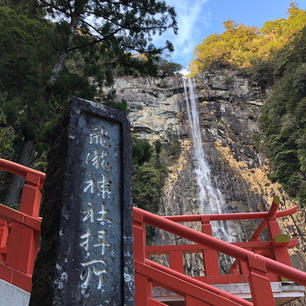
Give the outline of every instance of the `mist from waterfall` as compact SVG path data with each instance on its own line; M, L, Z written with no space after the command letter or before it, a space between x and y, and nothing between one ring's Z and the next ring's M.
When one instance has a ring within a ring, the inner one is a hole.
M195 86L195 81L190 78L183 78L185 98L188 117L193 140L193 149L195 164L195 171L196 179L199 191L199 198L201 214L221 214L225 203L224 199L218 187L213 185L211 174L202 145L202 141L199 120L199 115L196 101L198 101L194 90ZM217 222L215 221L211 223L214 236L225 241L230 241L230 238L227 232L225 222ZM189 83L187 87L186 81Z

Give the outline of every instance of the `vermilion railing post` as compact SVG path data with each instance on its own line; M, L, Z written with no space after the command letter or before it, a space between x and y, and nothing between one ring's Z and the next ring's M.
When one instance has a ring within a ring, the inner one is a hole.
M8 224L6 220L0 219L0 261L5 261L6 257L6 250L3 249L6 248L8 233Z
M41 177L37 175L34 175L29 173L26 177L26 183L23 188L20 205L20 207L19 211L26 214L34 217L38 217L39 216L39 212L41 199L41 193L40 191L42 187L41 182Z
M249 283L252 296L252 299L254 306L263 306L261 305L270 306L274 306L275 304L271 287L269 278L266 276L267 270L265 262L259 259L255 256L248 256L248 261L247 263L249 271Z
M134 243L134 262L138 262L143 263L145 262L145 256L146 238L145 225L143 221L143 215L140 213L134 210L133 215L133 221ZM135 273L135 306L149 306L149 303L151 295L149 282L147 277L137 273Z
M243 261L240 260L239 263L239 269L241 274L248 274L249 271L248 268L247 264Z
M248 271L248 277L253 301L252 303L232 295L209 285L205 282L200 281L146 259L144 263L136 261L135 265L136 269L136 274L143 276L146 282L148 277L153 283L184 296L186 299L187 306L203 305L197 299L211 305L226 305L271 306L275 306L269 276L274 273L285 277L302 285L306 286L306 273L295 269L284 264L255 253L247 249L255 251L263 244L265 249L271 245L270 241L259 243L251 243L245 248L218 239L167 219L142 210L135 207L134 210L137 222L135 223L141 225L143 230L143 223L145 223L194 242L192 252L197 250L201 251L205 248L210 248L246 263ZM163 247L155 250L156 254L160 254L159 251L163 250L167 252L167 248ZM145 238L143 234L138 238L144 245ZM168 250L180 250L179 248L171 246ZM210 277L213 281L223 278L220 276L214 278ZM184 252L188 250L185 246L181 246ZM143 305L147 306L146 300L141 304L135 306ZM151 250L154 254L154 248L150 248L148 252ZM142 251L142 258L143 260L145 251ZM182 222L189 222L185 220Z
M181 251L170 251L169 254L169 264L170 268L184 274L184 268L183 259L183 255Z
M30 228L18 223L13 223L7 243L7 251L6 264L14 268L27 274L32 274L34 264L38 249L39 233ZM40 176L32 174L27 174L26 179L26 183L23 188L20 205L20 212L24 213L33 217L38 217L41 198L41 194L40 190L42 187Z
M218 256L217 252L215 250L209 249L211 250L205 250L202 252L203 256L203 261L204 265L205 273L206 276L219 275L219 271ZM202 232L211 236L212 236L212 230L209 217L207 216L202 216L201 218L202 228Z

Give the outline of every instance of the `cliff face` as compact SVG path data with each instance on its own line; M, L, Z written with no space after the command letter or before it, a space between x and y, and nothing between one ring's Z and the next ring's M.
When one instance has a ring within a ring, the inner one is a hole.
M168 136L166 132L170 130L175 133L180 134L180 123L177 118L185 102L181 99L183 91L182 83L180 77L175 78L158 79L152 78L118 78L115 83L116 92L118 100L126 100L130 111L129 115L132 128L132 130L140 136L149 140L164 139Z
M247 78L234 71L224 69L198 75L196 79L196 88L203 145L211 171L213 179L213 184L217 186L223 195L226 205L221 209L225 212L267 211L271 205L273 196L278 195L281 201L281 209L287 208L297 204L289 198L278 184L273 183L268 179L269 167L268 161L263 152L263 146L260 139L259 121L260 109L267 93L262 91L256 84L251 84ZM178 134L181 140L181 152L177 161L169 167L169 174L164 187L160 205L159 215L192 214L200 213L195 176L193 169L194 163L192 151L192 140L185 105L183 82L180 77L162 79L142 78L137 79L129 78L117 79L115 86L118 99L123 99L127 101L130 111L130 118L133 129L137 134L150 140L160 139L166 142L168 130ZM298 247L290 251L293 265L300 269L305 270L306 239L305 210L301 209L293 216L279 219L283 232L299 241ZM228 225L235 228L240 241L248 239L251 231L258 225L255 221L247 222L237 221ZM158 233L157 240L164 239L172 242L176 239L164 233ZM186 270L192 270L191 265L192 261L187 259ZM199 264L195 257L193 266Z
M264 211L268 210L275 195L279 196L281 203L281 209L291 207L297 204L287 196L279 184L273 183L268 179L269 164L264 152L260 138L259 121L260 110L266 96L256 84L250 84L247 78L237 75L234 71L223 70L200 75L197 80L198 87L201 124L203 132L203 145L207 152L208 160L223 195L229 211L237 212L250 211ZM297 268L305 270L305 258L306 242L305 209L299 209L295 215L285 218L279 219L282 231L293 238L297 238L299 242L298 247L290 251L292 258L292 264ZM251 227L248 221L240 227L248 238Z

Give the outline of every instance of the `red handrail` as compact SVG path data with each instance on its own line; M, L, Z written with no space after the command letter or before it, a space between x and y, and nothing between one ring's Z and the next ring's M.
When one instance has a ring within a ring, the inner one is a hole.
M10 161L0 158L0 170L2 170L26 178L27 175L30 174L37 176L39 176L41 180L41 183L44 184L46 176L46 174L44 173L30 168L11 161Z
M32 273L36 256L38 249L38 243L39 239L41 218L39 218L39 213L41 197L41 190L45 181L46 175L43 173L10 161L5 160L0 158L0 169L25 178L26 182L23 187L20 203L20 207L19 211L10 208L0 204L0 278L27 291L31 291L32 281Z
M210 222L215 221L255 219L264 218L253 234L248 242L236 244L240 247L250 250L255 251L254 244L250 241L256 241L256 253L264 255L287 265L291 266L291 264L287 249L294 247L297 241L296 239L290 241L276 244L275 240L280 233L279 227L276 218L287 216L296 212L296 206L281 211L277 211L280 201L278 197L274 197L270 208L268 212L261 213L255 212L247 213L225 214L196 215L174 216L165 216L164 218L177 222L196 222L200 221L202 224L202 232L206 234L212 235ZM204 267L206 271L205 281L212 282L244 282L245 278L242 264L236 259L226 273L228 275L235 274L235 277L227 278L221 277L218 268L218 264L217 253L200 245L195 248L195 245L179 245L174 249L173 246L158 246L146 247L146 254L169 254L172 268L181 271L182 265L180 257L184 253L198 253L202 251L204 262ZM269 227L270 241L266 243L270 246L269 247L263 242L258 241L259 236L265 227ZM279 277L270 275L269 278L276 281ZM242 274L239 278L239 270ZM173 253L175 249L177 254ZM215 278L218 274L218 280ZM213 279L210 277L214 275Z
M211 261L217 265L217 251L235 258L241 262L244 280L249 282L252 297L253 305L258 306L273 306L275 305L270 283L270 275L274 274L285 277L305 286L306 284L306 273L295 269L290 266L290 262L284 261L286 264L280 263L276 261L215 238L211 236L211 231L206 227L207 223L204 217L204 227L205 233L202 233L162 217L157 216L153 214L134 207L133 211L134 225L134 242L135 269L136 299L136 306L149 305L151 290L150 284L169 288L164 276L162 283L157 275L145 267L151 263L146 258L145 225L148 224L199 244L205 249ZM205 299L205 293L203 297L196 295L195 289L189 288L189 290L182 288L185 298L186 306L203 305L209 304L216 305L224 305L212 297L213 302L211 303ZM176 273L178 278L184 278L182 268L179 267L183 265L182 258L176 257L180 251L174 250L170 250L169 254L170 266L171 274ZM275 222L276 205L272 205L271 212L266 215L268 219L272 218L268 223L269 228L273 237L279 230L278 226ZM208 278L217 279L227 277L234 279L237 275L227 276L222 276L214 275L217 269L205 265L205 274L208 267ZM288 252L282 247L281 253L285 252L288 257ZM176 272L172 267L179 268ZM285 254L277 254L276 259L280 255ZM205 253L203 258L205 262ZM191 248L195 245L190 245Z
M174 270L158 264L152 261L146 259L144 263L135 261L135 272L140 275L149 277L152 282L179 294L185 296L185 298L192 297L198 300L197 305L218 305L239 306L253 306L254 304L241 298L215 287L178 272ZM137 298L137 290L136 293L136 306L139 305ZM146 304L141 304L141 306L146 306ZM190 305L187 301L186 305ZM201 303L206 302L205 304Z
M31 229L36 230L34 231L40 232L41 218L39 217L33 217L16 210L1 204L0 205L0 215L1 219L11 222L15 222L26 226Z
M249 220L262 219L268 217L268 212L252 212L250 213L238 213L218 214L196 215L187 215L167 216L163 216L163 218L170 220L174 222L200 222L204 216L207 220L214 221L218 221L241 220ZM295 206L279 211L277 211L275 215L277 219L278 218L288 216L294 214L297 210L297 206Z
M150 260L146 259L144 263L148 265L173 276L184 280L193 284L199 287L201 287L212 292L242 305L251 306L254 304L234 295L220 289L198 280L183 274L172 269L166 267Z
M304 286L306 286L306 273L300 271L281 263L275 261L266 257L257 254L213 237L169 220L138 208L134 207L133 209L134 213L134 217L138 215L142 218L143 222L174 234L192 241L209 247L212 249L225 254L229 256L237 258L246 262L250 260L260 261L266 265L268 272L274 273L283 276Z
M41 190L45 182L46 176L46 174L42 172L35 170L17 163L13 162L0 158L0 170L1 170L20 176L25 178L26 182L30 185L35 186L40 190Z

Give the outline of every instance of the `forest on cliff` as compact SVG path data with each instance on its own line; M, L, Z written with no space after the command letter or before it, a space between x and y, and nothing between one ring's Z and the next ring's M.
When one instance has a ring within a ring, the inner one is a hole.
M114 90L104 91L100 89L110 87L115 76L128 75L138 76L149 75L162 77L173 74L181 66L161 58L163 50L173 50L170 41L163 47L157 48L151 44L152 35L161 34L168 29L177 30L175 10L161 1L122 2L114 1L75 1L73 8L69 1L6 0L0 2L0 117L0 156L35 168L42 171L46 171L50 132L70 97L77 96L92 100L99 96L113 107L116 100ZM261 123L262 135L257 135L265 144L265 149L271 161L271 180L280 182L291 197L296 198L305 206L306 190L305 114L306 104L306 13L292 3L288 9L288 18L267 21L261 29L236 23L232 20L224 21L225 33L208 36L195 48L193 60L190 65L192 75L217 67L230 66L247 75L251 81L257 82L263 90L272 89L262 109ZM144 203L145 208L155 211L167 170L160 158L162 150L174 158L179 153L179 142L175 138L163 148L161 143L150 144L146 141L133 138L134 186L136 202ZM8 203L15 203L18 192L11 193L6 186L16 189L16 183L0 173L0 197ZM127 112L124 101L115 105ZM103 20L99 27L92 21L96 19Z
M214 34L205 38L194 50L194 58L190 65L191 75L195 75L209 69L213 70L216 67L232 67L239 70L244 74L248 75L249 79L258 83L263 90L272 89L272 93L267 98L261 111L261 123L262 135L256 135L258 143L262 139L265 144L264 149L270 159L272 171L270 175L270 180L280 182L290 197L297 198L302 206L306 207L306 118L305 114L306 106L306 12L298 8L293 1L288 9L288 18L268 21L260 28L252 27L234 23L233 19L224 22L225 31L221 34Z

